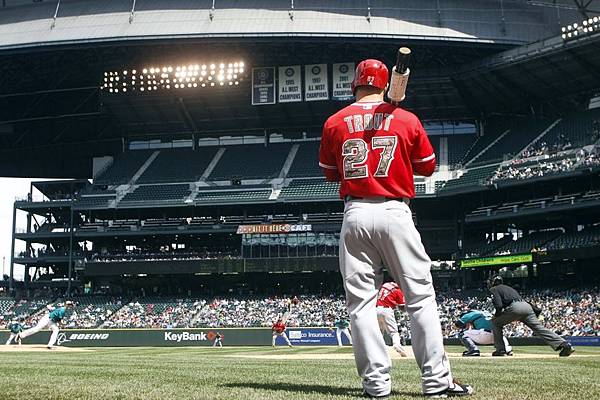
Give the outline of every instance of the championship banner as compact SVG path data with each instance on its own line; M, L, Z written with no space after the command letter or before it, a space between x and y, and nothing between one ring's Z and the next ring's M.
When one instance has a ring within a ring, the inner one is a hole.
M312 101L329 100L328 85L327 64L317 64L313 65L305 65L305 101Z
M354 74L354 63L338 63L333 65L333 86L332 99L342 101L349 100L353 98L351 86Z
M260 68L252 68L252 105L258 105L275 104L275 67L264 67Z
M528 263L533 261L532 254L524 254L501 256L469 259L465 259L461 261L461 268L467 268L487 266Z
M299 64L295 66L289 66L279 67L278 72L279 85L278 88L278 103L294 102L298 102L302 101L301 80L301 69Z
M312 231L312 225L308 224L299 224L295 225L285 224L265 224L263 225L240 225L237 230L237 234L255 234L259 233L264 234L276 234L280 233L303 232L307 232Z

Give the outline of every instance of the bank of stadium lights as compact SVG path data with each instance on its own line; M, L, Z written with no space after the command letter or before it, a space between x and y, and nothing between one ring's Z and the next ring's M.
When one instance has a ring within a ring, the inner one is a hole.
M595 32L600 32L600 18L598 16L591 18L589 18L579 23L570 24L561 28L562 32L562 38L566 41L575 39L582 36L591 34Z
M135 69L119 71L110 71L104 72L103 82L101 89L111 93L124 93L133 91L142 92L149 92L161 90L175 90L223 86L237 86L245 75L245 62L232 62L229 63L193 64L177 66L150 66L139 69Z

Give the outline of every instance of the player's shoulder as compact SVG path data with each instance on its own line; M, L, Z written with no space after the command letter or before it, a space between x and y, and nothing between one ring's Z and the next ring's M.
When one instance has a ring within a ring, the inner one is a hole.
M344 123L344 121L343 121L345 117L352 114L352 105L349 105L339 110L327 118L324 124L324 128L331 127L332 127L338 124Z
M394 119L398 121L398 120L411 125L417 125L421 124L420 118L412 112L403 108L389 104L393 109L392 113L394 117Z
M460 316L460 319L466 321L467 321L473 318L475 315L473 311L468 311Z

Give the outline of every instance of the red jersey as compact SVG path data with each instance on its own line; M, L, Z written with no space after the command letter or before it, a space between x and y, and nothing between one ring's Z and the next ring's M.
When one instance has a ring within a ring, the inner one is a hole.
M341 181L340 198L350 195L357 197L413 198L415 195L413 174L430 176L435 168L435 154L427 135L419 119L414 114L388 103L382 102L357 102L346 107L329 118L324 125L320 149L319 164L329 180L337 180Z
M405 305L405 301L403 293L399 287L395 282L388 282L383 284L378 294L376 306L388 307L393 309L400 305L401 306Z
M281 333L285 331L286 330L286 326L285 323L281 322L276 322L272 327L272 331L274 331L277 333Z

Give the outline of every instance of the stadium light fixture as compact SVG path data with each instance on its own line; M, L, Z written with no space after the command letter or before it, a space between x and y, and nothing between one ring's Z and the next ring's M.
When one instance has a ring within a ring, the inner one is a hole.
M580 23L569 24L565 26L561 27L561 36L564 41L568 41L571 40L600 31L600 19L597 17L593 17L584 20Z
M244 77L240 76L244 71L244 63L240 61L225 62L202 64L191 63L186 65L172 66L168 65L154 66L148 66L141 68L139 74L136 69L124 69L117 71L104 71L100 88L107 89L107 93L132 92L149 92L161 90L182 89L221 86L237 86ZM116 89L118 84L120 90Z

